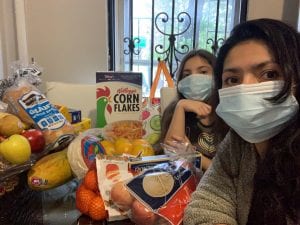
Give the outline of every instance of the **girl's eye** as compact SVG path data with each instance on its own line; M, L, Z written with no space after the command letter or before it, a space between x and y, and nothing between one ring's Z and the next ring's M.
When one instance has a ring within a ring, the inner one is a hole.
M183 73L183 78L188 76L192 74L190 73Z
M204 70L200 71L200 74L208 74L208 71L207 70Z

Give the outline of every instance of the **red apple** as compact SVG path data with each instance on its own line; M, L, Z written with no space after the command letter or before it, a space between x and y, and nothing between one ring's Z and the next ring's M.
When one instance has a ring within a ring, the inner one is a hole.
M31 129L27 130L24 130L21 134L28 139L29 142L31 147L31 151L32 153L36 153L41 152L44 148L46 144L46 142L43 134L41 130L37 129Z

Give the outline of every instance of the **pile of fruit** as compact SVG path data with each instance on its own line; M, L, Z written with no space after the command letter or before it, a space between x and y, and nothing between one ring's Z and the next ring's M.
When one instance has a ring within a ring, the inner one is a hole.
M29 160L32 153L38 153L44 150L45 144L45 140L43 134L40 130L36 129L27 129L22 121L16 116L12 114L0 112L0 133L1 137L0 150L0 154L4 159L13 164L20 164L25 162Z
M12 114L0 112L0 172L3 174L0 183L0 196L14 189L14 187L18 184L18 180L17 176L13 176L3 180L5 174L8 169L22 164L30 160L31 154L37 154L43 151L45 147L45 139L42 132L37 129L26 129L26 125L16 116Z
M96 168L91 170L89 170L83 179L82 183L79 186L76 192L76 206L79 211L84 214L89 216L90 217L94 220L102 220L106 218L107 218L107 211L106 213L104 202L100 194L98 187Z

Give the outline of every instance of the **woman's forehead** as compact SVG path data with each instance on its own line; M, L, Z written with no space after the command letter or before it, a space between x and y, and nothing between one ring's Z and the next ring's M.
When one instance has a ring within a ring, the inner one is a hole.
M273 56L270 52L268 46L261 41L253 40L249 40L240 43L233 47L228 53L226 57L225 57L223 70L227 69L229 67L238 68L256 64L266 61L274 61Z

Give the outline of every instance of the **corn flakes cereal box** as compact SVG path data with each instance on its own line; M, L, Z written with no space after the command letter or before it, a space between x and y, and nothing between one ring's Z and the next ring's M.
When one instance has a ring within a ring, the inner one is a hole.
M141 118L142 98L142 73L134 72L115 72L110 71L106 72L96 72L96 86L97 118L96 127L105 129L105 135L107 139L114 139L120 137L129 139L142 138L142 122Z

